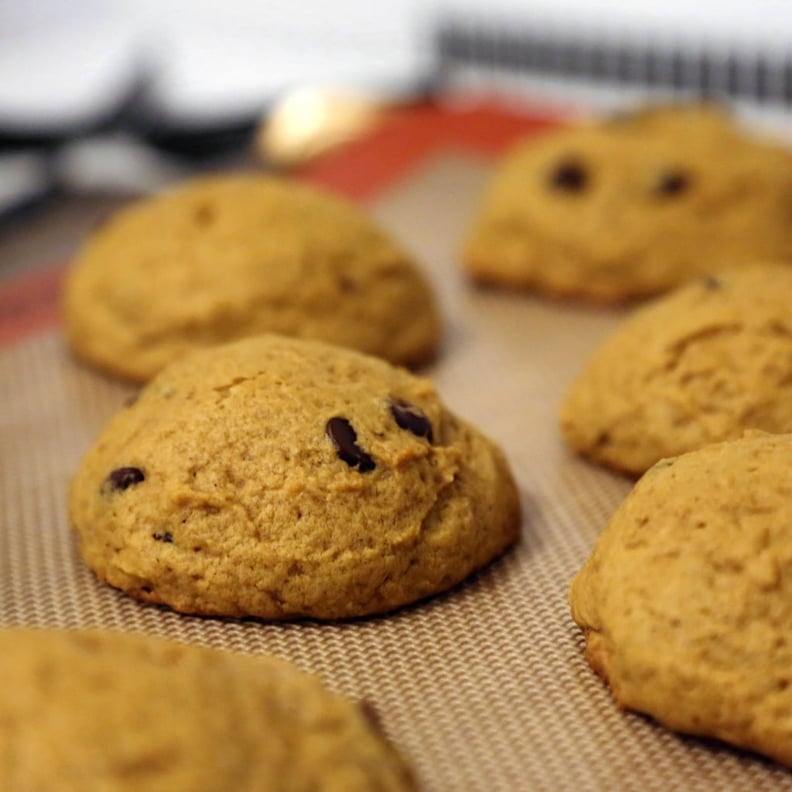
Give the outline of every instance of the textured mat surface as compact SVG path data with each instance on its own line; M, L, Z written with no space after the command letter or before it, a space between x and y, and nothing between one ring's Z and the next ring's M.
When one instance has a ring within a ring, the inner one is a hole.
M792 789L792 774L762 759L707 742L677 737L643 718L616 710L609 694L583 661L581 636L569 618L566 586L589 552L597 534L632 483L575 459L563 447L556 426L556 408L567 383L599 340L619 321L620 313L545 302L527 296L475 290L458 274L457 262L461 235L487 171L484 162L452 153L430 159L375 198L369 210L423 260L440 294L448 326L444 354L428 371L449 405L505 446L524 495L525 517L521 546L475 578L450 593L386 617L339 624L270 624L185 617L138 603L96 581L80 561L67 524L65 502L69 477L98 430L129 394L129 390L71 362L56 328L39 332L0 351L0 625L99 627L150 633L235 651L278 654L321 676L336 690L371 701L381 714L386 729L411 760L429 792L540 790Z

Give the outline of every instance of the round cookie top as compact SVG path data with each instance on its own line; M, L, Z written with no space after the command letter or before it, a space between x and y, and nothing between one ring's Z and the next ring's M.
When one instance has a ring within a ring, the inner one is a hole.
M0 676L5 686L0 708L0 787L6 792L58 789L67 792L165 792L233 790L240 792L288 792L319 789L329 792L405 792L418 788L406 766L359 707L326 689L316 679L275 658L234 655L138 635L15 629L0 631Z
M744 429L753 428L775 433L792 432L792 267L767 264L702 278L634 312L594 354L570 388L561 406L561 429L568 443L577 451L600 464L638 475L662 458L690 451L712 442L740 438Z
M282 619L299 617L342 618L386 611L450 588L516 541L520 521L518 493L504 458L496 446L445 409L430 382L372 357L319 343L264 335L196 352L170 365L144 389L136 403L121 411L107 426L78 469L71 486L70 515L85 560L100 578L142 600L166 604L183 612Z
M68 340L77 355L105 371L135 381L146 381L167 363L194 348L271 331L353 347L406 366L423 362L433 355L439 338L439 319L428 283L407 255L359 211L338 198L297 183L260 175L225 175L195 180L164 194L135 203L99 228L76 258L65 285L64 316Z
M547 293L610 302L647 296L670 289L692 277L763 260L792 261L792 170L788 153L775 145L748 138L722 113L707 107L660 108L563 130L523 142L504 158L493 178L466 246L465 266L476 278L508 285L530 287Z
M753 431L743 439L710 446L654 465L640 480L599 537L593 553L571 584L570 599L574 621L586 632L586 659L607 680L620 706L647 713L671 729L715 738L762 753L792 766L792 606L792 491L789 485L789 462L792 457L792 435L767 435Z

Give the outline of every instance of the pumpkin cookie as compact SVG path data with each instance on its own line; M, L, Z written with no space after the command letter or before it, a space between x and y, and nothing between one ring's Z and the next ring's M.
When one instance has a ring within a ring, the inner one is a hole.
M792 490L789 483L792 435L770 435L754 432L739 440L717 444L657 464L645 474L602 532L588 561L571 584L570 597L573 618L586 634L586 657L593 668L605 678L620 706L646 713L673 730L715 738L762 753L792 767Z
M702 278L636 311L595 353L571 387L561 407L561 429L567 441L574 449L600 464L638 475L662 458L690 451L712 442L740 438L744 429L755 428L770 432L792 432L792 268L782 265L763 265Z
M402 365L418 364L432 357L439 340L439 320L430 286L407 255L358 210L336 198L300 184L258 175L230 175L198 179L170 192L138 202L100 227L77 257L65 286L64 315L67 337L76 355L112 374L140 382L148 380L167 363L194 348L267 332L317 339L362 350Z
M369 356L319 343L266 335L194 353L169 366L143 390L138 400L113 419L84 459L71 485L70 514L84 559L100 578L142 600L165 604L182 612L277 619L308 617L333 619L387 611L452 587L516 541L520 523L518 494L506 462L498 447L446 410L430 382Z
M218 789L245 792L285 792L320 789L327 792L411 792L418 788L402 760L366 716L365 710L325 689L316 679L275 658L237 655L172 643L141 635L15 629L0 631L0 677L5 688L0 705L0 786L4 791L55 790L66 792L213 792Z
M662 107L593 124L566 129L518 145L499 165L466 246L465 261L468 271L479 280L605 302L625 301L666 291L694 277L763 260L792 261L792 160L783 148L748 137L723 113L708 107Z

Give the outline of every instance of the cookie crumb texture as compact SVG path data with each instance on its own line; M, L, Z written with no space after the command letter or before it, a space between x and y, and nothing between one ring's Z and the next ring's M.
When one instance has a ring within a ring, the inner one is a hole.
M786 265L762 265L700 279L636 311L594 354L565 396L561 409L561 429L568 443L580 453L601 464L632 474L641 474L660 459L691 451L713 442L740 438L745 429L753 428L776 433L792 432L792 269Z
M586 633L586 656L591 666L607 680L620 706L647 713L672 730L715 738L759 752L792 767L792 491L789 472L792 455L792 435L767 435L753 431L740 440L718 444L660 463L645 474L602 532L592 554L571 585L572 618Z
M792 172L790 154L780 147L746 137L726 114L709 107L682 106L661 108L550 133L520 144L501 161L486 193L465 248L465 266L472 275L482 281L603 302L618 302L663 292L694 277L763 260L792 261Z
M520 523L519 497L505 458L496 446L443 407L431 383L375 358L315 342L265 336L197 352L169 366L143 390L136 404L122 410L109 424L82 463L71 484L70 516L84 559L100 578L142 600L166 604L181 612L275 619L303 617L342 618L387 611L452 587L517 541ZM119 469L140 471L123 479L140 479L123 489L111 486Z
M104 371L134 381L147 381L166 364L194 348L268 332L321 340L361 350L403 365L419 364L432 358L439 340L440 323L430 286L410 257L355 208L340 199L294 182L253 175L226 175L195 180L162 195L137 202L101 227L79 253L66 281L64 301L65 330L72 349L80 357Z
M223 789L250 792L408 792L418 788L402 759L373 727L360 707L323 688L318 680L275 658L236 655L176 644L149 637L116 633L15 630L0 631L0 670L4 691L0 704L0 787L6 792L57 790L64 792L218 792Z

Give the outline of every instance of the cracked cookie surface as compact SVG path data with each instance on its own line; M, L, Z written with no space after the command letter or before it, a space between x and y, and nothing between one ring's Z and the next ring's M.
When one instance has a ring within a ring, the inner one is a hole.
M586 660L608 682L620 706L646 713L673 730L720 739L767 755L792 766L792 490L789 483L792 435L770 435L751 431L742 439L713 445L654 465L641 479L602 532L589 559L572 582L570 596L573 620L586 632Z
M70 516L84 559L100 578L142 600L166 604L182 612L278 619L299 617L342 618L387 611L452 587L517 541L520 523L519 495L502 452L489 440L445 409L430 381L368 356L319 343L264 335L195 353L169 366L109 423L78 469L70 490Z
M725 114L709 107L663 107L553 132L520 144L498 165L467 242L464 257L467 271L482 281L605 302L617 302L661 293L694 277L763 260L792 261L792 172L790 154L779 146L749 138Z
M169 642L148 636L116 633L13 629L0 631L0 673L5 689L0 705L0 786L5 792L57 789L61 792L217 792L224 790L247 792L409 792L418 788L402 759L369 720L364 709L322 687L319 680L276 658L237 655Z
M432 358L440 338L440 321L429 284L410 257L358 210L339 198L298 183L265 176L239 174L200 178L160 195L134 203L99 227L78 255L68 275L64 292L64 326L73 351L92 365L120 377L144 383L170 361L195 348L267 332L320 340L361 350L399 364L414 365Z
M561 427L565 439L576 451L601 464L633 474L642 473L663 457L675 456L712 442L740 438L744 429L754 428L775 433L792 432L792 267L767 264L702 278L634 312L593 355L571 386L560 409Z

